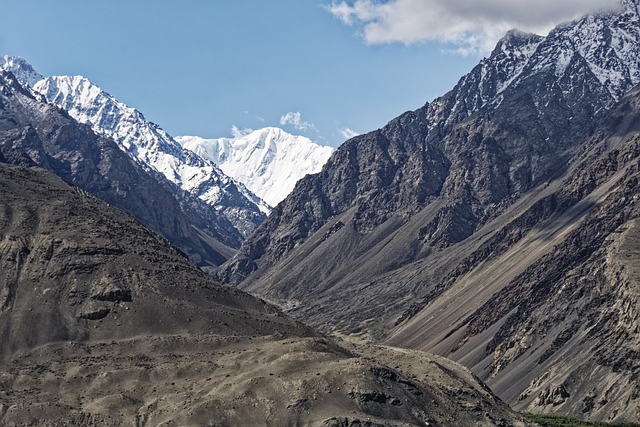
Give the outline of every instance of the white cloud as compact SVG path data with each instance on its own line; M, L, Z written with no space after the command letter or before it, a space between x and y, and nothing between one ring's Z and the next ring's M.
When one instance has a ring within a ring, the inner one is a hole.
M288 112L280 118L279 125L292 125L295 129L305 131L311 129L317 129L312 123L305 121L301 120L301 112Z
M231 132L234 138L239 138L253 132L253 129L249 128L247 128L239 129L236 125L232 125L231 130Z
M425 41L438 41L459 46L461 52L485 53L491 50L499 38L509 29L517 28L523 31L545 34L556 25L594 11L619 7L619 0L429 0L361 0L335 1L325 8L347 25L357 25L362 31L362 35L368 44L402 43L409 44Z
M344 139L347 140L356 136L360 135L361 134L349 128L344 128L339 130Z

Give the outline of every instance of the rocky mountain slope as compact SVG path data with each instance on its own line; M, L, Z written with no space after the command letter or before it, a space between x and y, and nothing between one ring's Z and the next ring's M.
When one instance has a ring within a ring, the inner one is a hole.
M395 350L389 347L353 346L343 347L289 318L267 303L217 282L191 264L177 249L117 208L108 205L42 169L7 165L5 154L0 154L0 283L0 423L9 426L32 425L269 425L368 426L449 425L471 426L526 425L465 369L445 359L419 352Z
M189 150L214 163L227 175L244 184L248 189L273 207L283 200L293 189L297 181L306 175L319 172L334 150L332 147L318 145L306 137L292 135L280 129L268 127L231 138L206 139L192 136L176 137L176 140Z
M612 313L623 306L626 320L633 318L634 273L626 272L627 284L603 284L619 270L634 271L633 235L624 234L637 215L635 204L637 153L635 149L637 92L627 95L640 81L640 21L637 1L623 0L619 11L588 16L558 27L544 37L512 31L501 40L493 52L458 83L451 92L417 110L403 114L379 130L352 139L339 148L319 174L306 177L220 271L221 278L277 303L295 316L327 331L359 335L370 340L388 340L396 345L429 349L463 362L491 384L510 403L529 410L565 413L581 417L638 419L638 388L635 362L613 363L622 354L636 361L638 348L633 339L622 348L623 337L637 335L635 323L629 328ZM631 258L628 266L615 265L598 273L613 246L616 240ZM557 286L561 277L572 277L572 296L563 300L547 290L569 291ZM562 316L561 301L576 301L575 314ZM548 351L549 355L534 364L521 355ZM596 349L614 349L608 357L597 356ZM596 325L588 341L585 329ZM589 290L598 281L598 296ZM593 315L583 326L585 313ZM557 314L546 314L551 305Z
M0 67L12 72L24 84L32 88L34 92L44 95L47 101L64 109L78 122L89 125L98 134L114 140L120 148L149 172L180 201L186 212L195 211L220 228L226 227L225 233L231 246L236 247L266 218L263 212L269 212L266 204L243 186L224 174L212 163L185 149L157 125L146 120L140 112L125 105L82 76L66 76L42 77L23 58L3 57Z
M640 315L637 311L640 303L640 236L638 227L640 220L640 90L636 89L611 111L569 164L567 173L537 191L523 196L518 204L484 226L472 240L461 246L464 254L453 269L433 283L428 294L408 310L386 341L444 354L470 367L490 384L492 389L518 409L539 412L557 412L602 419L640 420L640 407L638 373L640 369Z
M10 73L2 71L0 75L0 151L8 162L23 165L38 165L54 172L66 180L90 192L98 197L135 215L140 221L169 239L186 253L196 262L203 265L220 265L232 252L226 231L232 225L211 223L194 213L187 217L174 197L135 162L119 149L113 141L96 135L89 127L78 123L63 111L38 99Z

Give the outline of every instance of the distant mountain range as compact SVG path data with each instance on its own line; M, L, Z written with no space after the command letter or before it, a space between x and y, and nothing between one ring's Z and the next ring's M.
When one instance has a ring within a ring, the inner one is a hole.
M203 139L198 137L184 136L176 137L176 140L189 150L214 163L228 176L244 184L248 189L273 207L285 198L293 189L297 181L306 175L319 172L334 151L332 147L318 145L306 137L292 135L278 128L268 127L232 138Z
M12 73L0 70L0 152L5 162L26 166L39 166L49 170L71 183L105 201L135 215L142 223L164 236L186 253L195 262L204 266L219 265L234 252L226 243L230 240L227 230L232 226L222 218L219 223L212 223L196 211L184 209L171 192L137 162L125 154L117 144L110 139L95 134L88 126L78 123L63 110L44 102L44 97L37 98L29 89L21 84Z
M303 178L291 193L218 272L223 279L280 305L293 315L325 331L439 353L467 365L517 410L553 412L597 419L638 419L639 326L638 225L640 218L639 181L640 19L637 0L623 0L619 11L594 14L557 27L545 37L513 31L446 95L395 119L381 129L355 137L338 148L320 173Z
M6 57L4 68L13 72L24 84L30 84L35 92L43 95L47 101L62 108L80 123L87 124L97 133L113 139L126 153L158 178L179 200L203 211L212 211L211 220L216 221L219 215L234 226L228 232L235 237L230 244L237 245L254 230L265 218L259 207L264 204L255 196L222 173L215 165L184 149L169 135L157 125L147 121L140 112L123 104L82 76L61 76L40 78L30 65L20 58Z
M177 199L186 215L197 217L200 229L229 247L224 257L228 256L265 218L272 207L247 188L242 180L252 185L262 181L261 193L271 201L284 196L285 187L291 190L297 179L310 172L317 172L333 149L326 147L322 148L305 138L292 136L280 130L278 139L271 140L264 156L258 158L247 156L247 150L257 153L264 147L265 140L244 140L243 144L232 144L232 140L220 140L220 144L227 144L226 158L235 160L234 172L243 179L235 180L222 172L215 162L184 148L156 124L147 121L140 112L123 104L82 76L43 77L24 59L6 56L0 59L0 68L11 72L37 96L42 95L46 101L62 108L76 120L91 127L94 132L114 140L120 149L148 172ZM263 181L274 177L263 175L267 170L281 178L275 186ZM240 146L245 150L241 153L230 151ZM268 134L277 130L270 128L262 132ZM276 149L277 157L268 156ZM228 166L229 162L222 161L220 166ZM269 190L278 192L274 195L269 194Z

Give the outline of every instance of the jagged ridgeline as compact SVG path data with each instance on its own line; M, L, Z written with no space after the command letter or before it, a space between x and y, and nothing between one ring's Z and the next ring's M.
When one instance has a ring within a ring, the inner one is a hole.
M232 246L237 246L243 237L225 216L201 205L184 203L190 196L159 176L157 172L149 171L125 152L117 143L105 136L96 135L89 127L78 123L63 110L48 104L40 97L21 84L11 72L0 71L0 132L2 136L0 150L8 162L23 165L37 165L50 170L72 183L86 190L100 198L133 214L142 222L167 238L189 255L193 262L203 266L221 265L233 252Z
M215 164L184 148L159 126L146 120L142 113L125 105L82 76L65 76L45 77L37 73L30 64L21 58L5 56L0 58L0 70L10 71L24 87L24 94L29 92L41 101L56 105L69 114L74 120L88 126L98 135L112 140L117 148L126 155L111 161L121 161L127 157L147 174L175 200L192 230L189 237L180 241L175 239L175 234L166 229L170 225L150 222L143 211L129 210L141 220L163 234L186 251L194 262L202 266L216 266L228 258L240 244L265 218L270 207L242 185L222 173ZM211 246L215 255L202 250L203 246ZM145 188L139 185L139 192L145 191L153 192L155 188ZM66 147L71 152L75 147ZM25 125L24 120L17 125ZM87 153L77 153L82 156Z
M440 353L469 366L515 408L603 419L639 419L638 290L638 93L634 88L640 83L640 27L637 1L625 0L618 11L594 14L559 26L544 37L511 30L486 57L447 94L417 110L403 114L383 128L346 141L318 174L306 177L219 271L220 278L284 306L290 314L323 330Z

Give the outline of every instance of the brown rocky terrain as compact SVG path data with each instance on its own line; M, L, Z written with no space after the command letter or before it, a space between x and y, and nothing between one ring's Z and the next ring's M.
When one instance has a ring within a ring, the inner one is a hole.
M181 252L126 214L41 169L12 166L0 162L0 402L0 424L9 426L28 425L243 425L396 426L425 425L496 426L527 425L464 368L445 359L420 352L362 345L339 344L292 320L267 303L219 283L189 263Z
M362 353L350 352L320 338L237 337L189 334L181 335L140 337L124 341L92 343L63 343L43 347L12 362L0 373L0 412L2 425L220 425L311 425L336 427L361 425L382 426L477 426L527 426L471 374L452 362L420 352L406 353L384 348L359 348Z

